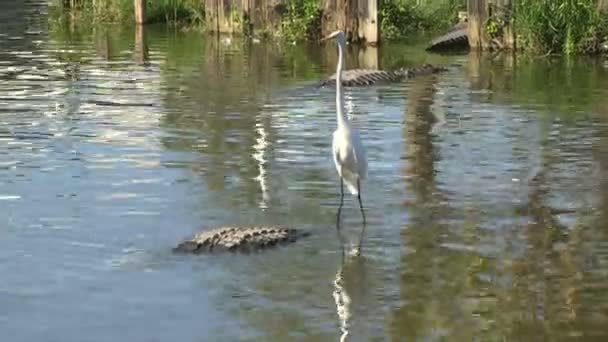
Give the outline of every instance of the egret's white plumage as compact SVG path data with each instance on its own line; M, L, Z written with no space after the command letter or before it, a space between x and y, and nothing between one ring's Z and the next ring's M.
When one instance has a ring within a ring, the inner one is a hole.
M367 175L367 163L365 150L361 142L359 134L354 128L345 125L338 128L333 134L333 152L334 162L339 175L343 180L352 195L358 195L359 191L357 181L361 181L365 179Z
M334 131L332 145L333 157L336 168L341 178L341 182L345 183L351 194L358 196L361 212L365 224L365 216L361 200L361 181L365 179L367 175L367 163L366 152L360 138L359 132L351 124L345 113L344 102L344 97L341 83L344 66L346 40L344 32L340 31L335 31L324 39L335 38L338 46L338 60L336 74L336 99L337 129ZM342 189L340 208L341 210L343 195L343 191ZM340 209L337 217L339 222Z

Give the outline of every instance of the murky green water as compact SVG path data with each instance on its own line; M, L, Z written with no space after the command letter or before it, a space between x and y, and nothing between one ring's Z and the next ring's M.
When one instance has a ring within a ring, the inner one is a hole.
M402 84L349 89L346 98L354 121L361 129L370 162L370 176L362 191L369 221L364 256L341 261L334 224L339 187L330 152L330 136L335 126L333 89L316 89L314 82L333 72L335 49L312 46L289 47L214 39L152 26L145 31L149 52L144 56L133 30L47 31L43 6L0 6L0 256L0 330L7 341L86 341L337 340L347 331L349 340L458 341L605 340L608 327L608 64L595 60L564 61L427 55L414 45L386 44L377 54L350 51L349 66L391 67L429 62L451 66L447 73ZM313 232L313 236L288 247L250 256L176 256L169 251L178 241L202 229L222 224L284 224ZM355 199L347 196L342 229L355 244L361 220Z

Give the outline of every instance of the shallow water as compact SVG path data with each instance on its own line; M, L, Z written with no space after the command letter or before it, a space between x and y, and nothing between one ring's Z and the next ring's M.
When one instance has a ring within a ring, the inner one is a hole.
M9 341L89 341L336 340L346 333L349 340L602 340L608 337L608 77L607 63L596 60L573 61L475 56L433 56L410 44L386 44L380 51L350 52L349 66L388 68L430 62L449 66L449 72L404 83L346 90L347 107L367 146L370 172L362 193L368 220L363 256L341 259L335 226L339 187L330 152L330 137L335 125L333 89L316 89L315 82L332 73L336 57L333 47L303 46L290 47L213 39L202 34L149 26L144 33L148 54L134 30L97 29L93 32L47 27L44 7L30 3L0 8L0 215L0 330ZM176 243L202 229L228 224L264 224L284 224L314 233L291 246L252 255L180 256L170 253ZM356 199L346 196L342 230L352 245L356 243L361 225Z

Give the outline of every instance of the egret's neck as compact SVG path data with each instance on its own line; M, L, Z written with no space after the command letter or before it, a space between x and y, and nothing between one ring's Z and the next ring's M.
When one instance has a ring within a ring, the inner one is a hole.
M344 99L342 85L342 73L344 66L344 49L345 51L344 43L340 41L337 45L338 45L338 60L336 74L336 107L338 127L347 127L349 122L349 121L345 114L344 105Z

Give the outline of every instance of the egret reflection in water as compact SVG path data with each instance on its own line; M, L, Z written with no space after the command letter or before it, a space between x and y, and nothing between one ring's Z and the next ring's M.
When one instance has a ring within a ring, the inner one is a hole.
M368 327L366 327L362 317L356 316L366 309L366 298L369 294L371 286L368 277L366 257L357 253L352 254L343 252L340 261L338 269L333 280L333 296L336 307L336 314L338 322L340 341L360 340L361 336L356 336L359 334L364 336Z

